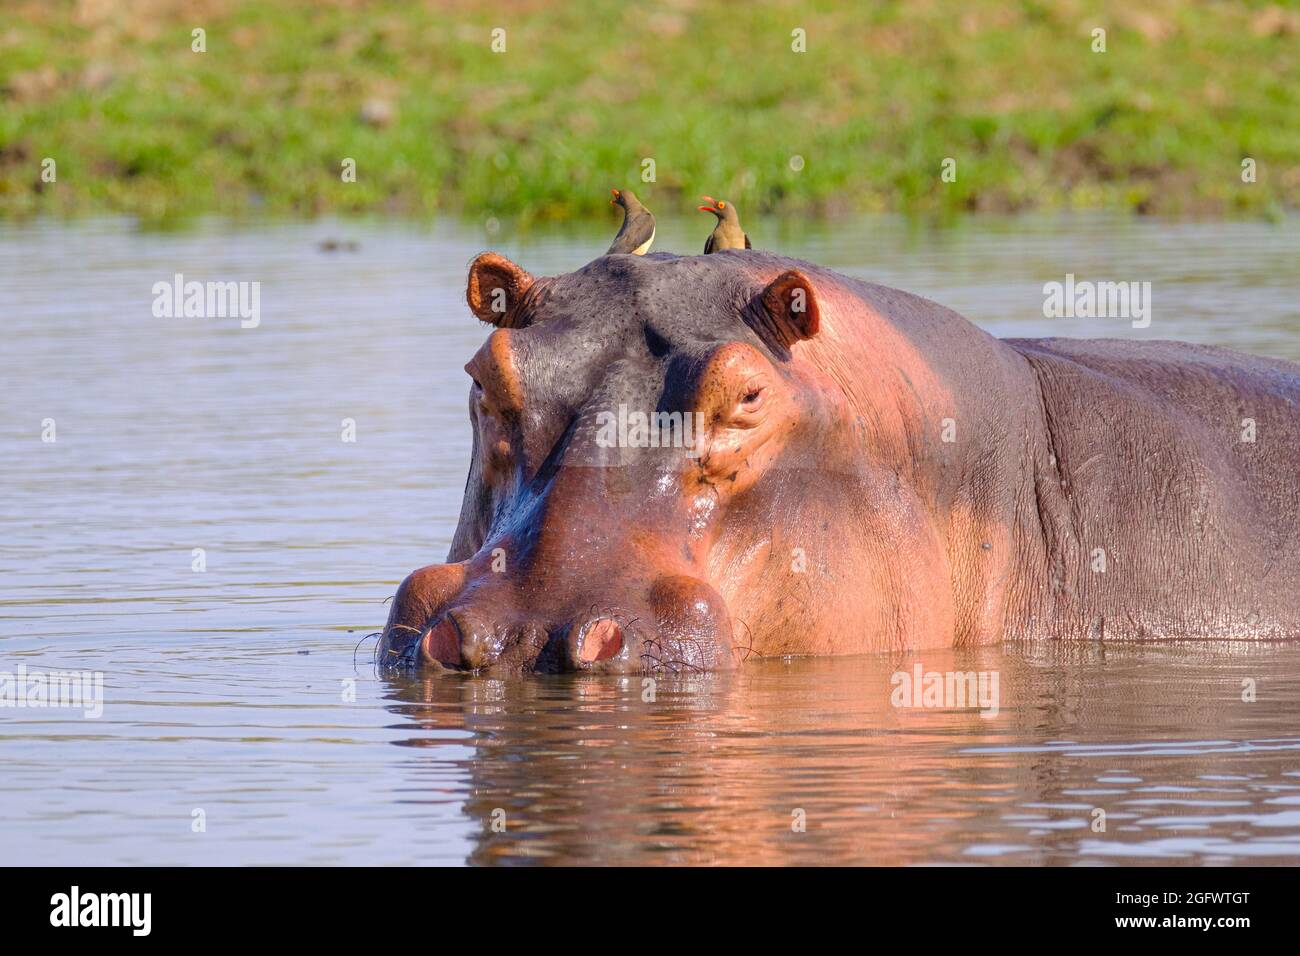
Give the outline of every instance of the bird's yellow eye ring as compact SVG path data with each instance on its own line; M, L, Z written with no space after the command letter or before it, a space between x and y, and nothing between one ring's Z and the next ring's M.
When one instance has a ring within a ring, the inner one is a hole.
M725 201L718 201L717 205L719 209L722 209L726 207L726 205Z

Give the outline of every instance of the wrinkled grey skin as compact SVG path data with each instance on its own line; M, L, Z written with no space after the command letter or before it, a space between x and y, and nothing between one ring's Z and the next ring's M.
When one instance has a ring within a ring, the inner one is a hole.
M1047 339L1007 341L1032 367L1041 397L1045 461L1039 461L1035 483L1042 553L1045 557L1047 594L1037 605L1028 604L1025 634L1099 638L1292 638L1300 633L1300 365L1216 348L1176 342ZM1255 423L1254 441L1246 441L1248 418Z
M1023 639L1259 639L1300 637L1300 365L1174 342L997 340L936 303L767 253L729 251L705 257L602 257L574 273L511 286L510 312L469 367L487 387L472 387L473 460L449 561L413 572L400 587L379 650L381 664L498 671L563 670L641 671L723 669L757 656L854 653ZM679 448L601 449L594 440L597 413L620 406L702 413L709 424L703 454L693 458ZM815 300L821 323L782 339L794 320L763 295L793 270ZM756 425L734 409L755 368L767 403ZM1244 419L1255 420L1256 441L1242 441Z

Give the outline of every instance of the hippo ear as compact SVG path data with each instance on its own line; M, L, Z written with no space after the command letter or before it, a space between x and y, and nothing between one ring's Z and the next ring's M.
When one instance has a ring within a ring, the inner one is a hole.
M485 252L476 257L470 266L466 294L468 305L478 319L504 329L524 324L517 308L534 279L532 275L508 259L495 253Z
M758 335L783 357L787 357L794 343L814 337L820 329L820 313L817 298L810 280L798 270L787 270L772 281L758 297L758 308L751 310L750 325Z

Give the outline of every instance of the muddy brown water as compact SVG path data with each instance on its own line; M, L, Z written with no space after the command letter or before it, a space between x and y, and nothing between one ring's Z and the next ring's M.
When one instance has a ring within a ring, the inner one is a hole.
M102 674L102 711L0 705L0 855L5 863L473 863L860 863L1211 864L1300 862L1300 645L1191 644L1009 646L976 651L757 662L736 674L659 679L650 702L640 678L406 679L376 673L364 637L384 621L384 601L404 572L444 556L459 506L468 451L464 363L483 337L461 300L466 261L490 245L538 272L573 269L605 248L612 223L489 235L478 224L206 223L175 233L142 232L123 220L0 224L0 295L6 327L0 354L0 676L67 671ZM750 223L757 244L937 299L999 335L1106 335L1189 339L1300 360L1300 227L1294 224L1196 223L1061 216L970 220L941 230L884 217L824 225ZM1152 282L1152 324L1136 330L1128 319L1044 319L1042 285L1066 277ZM155 317L152 286L179 273L192 280L260 281L260 321ZM916 669L997 676L997 708L896 705L902 684ZM710 225L701 219L661 222L656 248L695 253ZM324 239L356 241L356 249L320 250Z

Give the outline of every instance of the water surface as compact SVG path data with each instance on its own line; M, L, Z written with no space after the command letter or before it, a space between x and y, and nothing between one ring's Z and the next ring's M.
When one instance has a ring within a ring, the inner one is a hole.
M1300 647L1227 645L1013 646L973 652L760 662L735 675L659 680L650 703L639 678L413 679L377 675L362 637L383 623L385 601L406 571L444 557L459 507L468 453L464 364L484 336L463 305L464 266L476 251L493 246L539 274L575 268L602 251L613 231L602 224L489 235L477 224L206 224L178 233L143 232L120 220L0 225L0 296L7 326L0 356L0 669L102 671L104 715L86 720L78 710L0 708L0 856L9 863L1049 863L1300 863ZM1101 335L1179 338L1300 360L1300 227L1251 223L1175 223L1090 217L974 220L943 230L883 217L844 224L752 223L756 244L931 297L1000 335ZM1154 321L1044 319L1042 285L1066 276L1152 282ZM178 273L193 279L261 282L261 325L247 330L235 319L155 318L151 286ZM922 669L997 672L999 712L891 706L891 674ZM694 253L709 223L665 220L656 247ZM355 251L322 252L324 238L356 240Z

